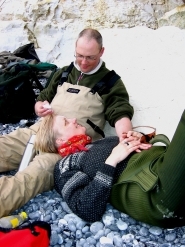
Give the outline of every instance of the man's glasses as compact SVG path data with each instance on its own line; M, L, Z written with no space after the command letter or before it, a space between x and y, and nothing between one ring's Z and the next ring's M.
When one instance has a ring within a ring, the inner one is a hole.
M74 56L77 60L82 61L84 59L89 62L94 61L98 58L97 56L100 52L96 55L90 56L85 56L78 54L79 53L74 54Z

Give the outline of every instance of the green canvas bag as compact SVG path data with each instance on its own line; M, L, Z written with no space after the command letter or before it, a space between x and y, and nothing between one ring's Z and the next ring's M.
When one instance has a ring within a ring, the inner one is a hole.
M168 137L162 134L159 134L149 141L152 144L159 142L166 144L161 146L153 146L148 150L144 150L140 153L136 153L130 158L126 168L119 177L117 182L113 186L111 191L110 200L111 204L117 209L123 212L140 221L153 223L152 220L147 218L147 210L152 210L152 205L151 198L148 192L153 190L157 185L158 180L158 176L153 169L154 164L162 164L164 156L167 150L170 143ZM146 207L146 211L142 210ZM135 205L136 202L139 205Z

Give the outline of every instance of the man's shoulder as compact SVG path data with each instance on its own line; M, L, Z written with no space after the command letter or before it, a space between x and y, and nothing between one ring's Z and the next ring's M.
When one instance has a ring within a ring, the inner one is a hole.
M54 80L58 80L58 78L60 78L63 72L66 71L69 66L68 64L67 66L65 66L58 68L59 69L55 72L54 79Z
M99 72L104 74L104 75L112 71L114 71L117 75L117 72L113 69L109 69L106 67L106 63L104 62L103 61L101 68L100 66Z
M107 70L105 71L109 71L114 70L116 72L114 68L107 68L106 63L103 61L101 68Z
M102 71L106 72L106 73L110 71L111 70L106 67L106 63L103 61L101 66L99 70Z

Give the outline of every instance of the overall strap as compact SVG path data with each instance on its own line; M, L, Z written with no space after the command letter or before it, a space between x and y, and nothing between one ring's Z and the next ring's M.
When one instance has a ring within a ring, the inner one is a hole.
M105 136L104 132L102 131L104 130L102 130L96 125L91 121L90 121L88 118L86 122L95 130L93 131L95 131L99 134L104 138Z
M71 63L68 67L62 74L60 81L58 85L62 85L63 83L67 81L68 75L69 75L71 71L74 66L74 64L72 61Z
M109 92L112 87L119 78L120 80L120 76L113 70L111 71L110 71L96 84L95 85L90 91L90 93L95 94L97 92L100 96ZM101 129L96 125L88 119L87 122L94 130L95 131L100 134L104 139L105 135L102 129Z
M109 71L95 86L89 91L93 94L95 94L97 92L100 96L109 92L110 88L112 88L112 87L117 80L121 78L120 77L113 69L112 71Z

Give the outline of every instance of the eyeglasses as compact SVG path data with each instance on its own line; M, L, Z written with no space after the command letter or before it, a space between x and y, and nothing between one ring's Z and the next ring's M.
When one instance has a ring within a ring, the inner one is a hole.
M96 55L90 56L85 56L78 54L79 53L74 54L74 57L78 60L82 61L84 59L89 62L94 61L98 58L97 56L100 52Z

